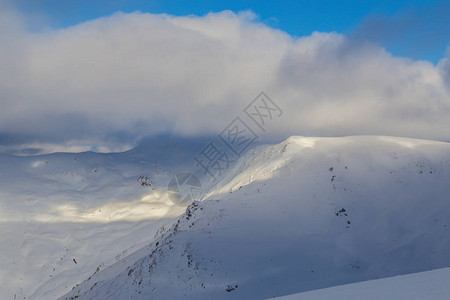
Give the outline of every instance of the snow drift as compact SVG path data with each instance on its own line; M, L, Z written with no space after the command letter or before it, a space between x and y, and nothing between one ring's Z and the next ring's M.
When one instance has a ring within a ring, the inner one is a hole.
M345 285L280 297L275 298L278 300L314 300L318 299L325 300L346 300L350 299L367 300L382 300L387 299L404 300L443 299L448 299L450 294L450 286L449 282L450 274L450 268L443 268L435 270L411 274L380 279Z

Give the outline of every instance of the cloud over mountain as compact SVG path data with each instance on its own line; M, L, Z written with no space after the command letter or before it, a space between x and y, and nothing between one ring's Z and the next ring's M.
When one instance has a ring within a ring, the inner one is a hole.
M263 89L285 112L282 119L272 124L267 136L299 134L306 135L342 135L365 134L390 135L443 140L450 140L450 102L448 57L435 66L428 62L395 57L379 46L350 39L341 34L316 32L311 35L298 38L260 23L251 12L235 13L228 11L200 16L180 17L142 13L119 13L66 28L31 32L20 14L5 10L0 16L0 135L1 151L45 144L87 148L93 145L116 149L132 143L144 136L165 133L185 135L217 135Z

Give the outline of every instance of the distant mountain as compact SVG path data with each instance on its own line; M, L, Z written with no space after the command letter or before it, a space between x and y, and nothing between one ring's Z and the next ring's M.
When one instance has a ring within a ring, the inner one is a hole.
M203 201L192 203L183 215L158 231L154 241L87 278L61 299L257 299L274 297L349 283L417 272L450 266L450 144L446 143L393 137L361 136L357 137L325 138L292 137L278 145L255 148L241 158L216 186L209 190Z
M204 146L205 140L166 136L143 140L138 147L123 153L100 154L91 152L81 153L60 153L23 157L0 155L0 258L0 294L2 299L54 299L66 293L77 283L152 241L156 230L184 212L186 207L173 202L167 195L167 183L177 172L193 165L192 157Z

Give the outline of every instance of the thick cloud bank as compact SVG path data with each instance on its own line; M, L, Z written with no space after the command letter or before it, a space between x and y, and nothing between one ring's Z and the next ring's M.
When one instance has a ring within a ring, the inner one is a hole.
M43 145L52 150L76 149L119 149L144 136L163 133L187 135L203 135L218 134L263 89L284 111L283 117L271 124L266 136L311 135L324 136L366 134L389 135L445 140L450 140L450 63L446 57L436 66L427 62L394 57L377 45L351 40L337 33L314 33L309 36L296 38L258 22L251 13L222 12L199 17L195 16L179 17L138 13L127 14L119 13L63 29L34 32L28 31L20 15L5 11L0 16L0 145L3 152L22 147L38 148Z

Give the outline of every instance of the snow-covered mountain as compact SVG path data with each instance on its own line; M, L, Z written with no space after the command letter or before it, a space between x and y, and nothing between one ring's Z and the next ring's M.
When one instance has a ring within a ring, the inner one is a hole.
M281 144L255 148L241 158L216 186L210 189L202 201L191 204L184 214L159 230L156 236L150 243L113 264L91 275L60 299L261 299L291 294L355 282L423 271L450 266L450 144L446 143L402 138L362 136L358 137L324 138L291 137Z
M62 153L25 157L0 155L0 258L0 299L55 299L71 290L74 284L87 278L93 273L117 261L152 241L154 235L159 228L184 212L186 206L179 206L167 197L167 184L172 176L192 163L192 156L205 144L205 139L188 139L160 137L142 142L137 148L124 153L102 154L89 152L85 153Z

